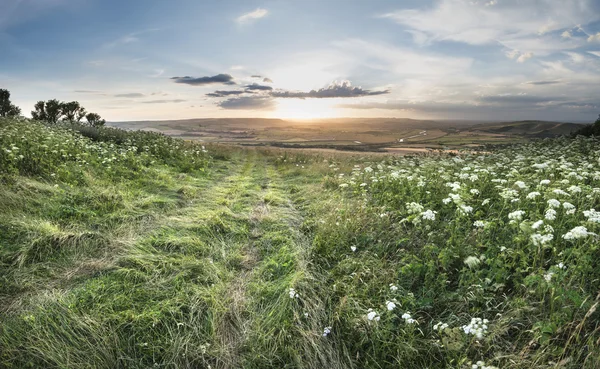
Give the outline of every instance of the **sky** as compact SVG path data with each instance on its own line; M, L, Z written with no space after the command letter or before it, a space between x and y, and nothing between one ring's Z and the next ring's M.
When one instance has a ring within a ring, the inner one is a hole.
M275 0L269 1L239 0L204 1L188 0L0 0L0 87L10 90L13 102L28 116L36 101L54 98L65 101L75 100L110 121L232 117L300 118L357 117L391 117L423 119L520 120L594 121L600 112L600 0Z

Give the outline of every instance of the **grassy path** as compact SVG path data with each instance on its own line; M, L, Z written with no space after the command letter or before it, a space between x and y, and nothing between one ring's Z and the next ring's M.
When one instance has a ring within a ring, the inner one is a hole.
M201 367L222 368L349 367L346 360L340 358L332 342L322 337L323 328L328 326L322 296L321 277L315 276L308 266L311 239L302 229L304 214L296 206L298 177L286 177L272 162L273 158L249 149L234 155L229 161L218 163L211 178L190 179L178 191L180 207L158 213L146 221L128 225L112 233L109 247L99 256L76 259L64 266L64 275L44 279L44 286L12 297L13 303L2 314L3 327L0 331L0 366L24 367L29 366L93 368L192 368ZM298 297L290 297L290 287L297 291Z

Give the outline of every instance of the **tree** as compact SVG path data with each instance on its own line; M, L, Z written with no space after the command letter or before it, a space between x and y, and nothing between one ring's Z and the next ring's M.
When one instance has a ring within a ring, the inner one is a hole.
M97 127L104 126L106 122L104 119L102 119L100 115L96 113L88 113L85 117L87 121L90 126Z
M10 92L5 89L0 89L0 117L6 117L10 118L19 116L21 113L21 109L11 103L10 98Z
M61 112L64 116L64 120L65 120L71 123L80 122L82 118L86 115L86 109L81 106L79 102L75 101L61 103Z
M62 107L63 103L55 99L45 101L39 101L34 105L34 109L31 113L33 118L37 120L45 121L49 123L55 124L59 121L63 114L62 111Z
M600 137L600 114L598 118L595 122L596 123L586 125L582 128L577 131L576 131L574 135L592 136L596 136Z

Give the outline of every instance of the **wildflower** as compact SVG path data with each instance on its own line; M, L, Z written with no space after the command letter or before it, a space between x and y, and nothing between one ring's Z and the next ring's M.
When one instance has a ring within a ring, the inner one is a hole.
M556 266L560 269L566 269L566 265L562 262L559 262Z
M542 180L540 181L540 185L547 185L551 183L551 181L547 179Z
M525 211L521 210L517 210L508 214L508 219L516 221L521 221L523 218L524 213L525 215Z
M543 220L539 220L535 222L534 222L531 227L533 229L537 229L543 224Z
M406 204L408 214L415 214L423 212L424 208L423 206L417 203L413 202Z
M367 318L368 320L373 321L379 321L380 319L380 317L378 313L374 311L372 310L374 309L369 309L368 311Z
M530 238L532 242L535 246L539 246L544 245L552 241L554 237L552 234L547 234L543 235L538 233L534 233Z
M484 228L486 226L486 222L484 221L478 220L473 223L473 226L477 228Z
M574 214L576 210L576 207L572 204L568 202L563 202L562 207L566 210L566 214Z
M544 276L543 276L546 281L546 282L550 282L554 274L554 273L550 271L546 273L545 272Z
M390 286L390 290L393 292L397 291L398 289L398 287L393 284L388 285Z
M325 337L331 333L331 331L332 327L325 327L323 331L323 332L322 336Z
M487 205L487 203L488 205L490 201L489 197L488 199L485 199L482 203L483 206Z
M572 229L562 236L563 239L568 240L572 240L579 239L587 237L591 235L595 235L597 234L588 231L586 227L582 226L578 226Z
M299 296L297 292L296 292L294 288L289 288L289 294L290 298L298 298Z
M583 211L584 216L586 217L589 222L598 223L600 223L600 212L599 212L594 209L590 209L590 210Z
M435 220L435 219L437 212L435 211L430 210L426 210L426 211L421 213L422 218L426 220L431 220L431 221Z
M391 311L395 309L396 308L396 304L394 302L390 301L386 301L386 306L388 311Z
M471 213L473 211L473 207L465 205L460 205L458 209L457 209L459 214L464 215Z
M547 201L549 207L552 208L559 208L561 205L560 201L559 201L555 199L551 199Z
M410 324L414 324L418 322L414 319L412 317L410 313L411 312L406 312L401 316L403 320L404 318L405 323Z
M357 246L352 246L350 247L352 252L355 252L357 248L355 247Z
M573 185L571 186L567 189L568 192L573 193L580 193L582 191L580 187Z
M343 183L339 185L340 188L344 188L348 187L348 183Z
M471 189L469 192L473 195L479 195L480 193L481 192L477 189Z
M550 220L555 220L556 218L556 214L557 214L556 210L552 209L547 209L545 213L545 219Z
M442 330L446 329L449 325L446 323L439 322L433 326L433 329L436 330Z
M524 189L528 187L523 181L517 181L516 180L515 185L521 189Z
M476 318L472 318L470 323L467 325L463 325L462 328L466 335L470 335L468 334L474 335L478 339L482 339L487 332L488 326L486 325L490 322L486 319Z
M473 268L478 266L481 262L482 261L478 258L474 256L468 256L464 261L464 262L469 268Z
M541 193L536 191L532 192L531 192L525 197L528 199L534 199L539 196L541 195Z

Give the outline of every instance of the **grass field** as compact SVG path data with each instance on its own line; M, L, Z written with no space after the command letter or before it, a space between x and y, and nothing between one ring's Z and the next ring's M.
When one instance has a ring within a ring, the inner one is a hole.
M0 120L0 289L0 368L541 368L600 368L600 241L600 211L600 159L597 139L547 139L472 152L392 156L208 145L175 139L154 133L128 132L110 128L52 127L29 121Z

